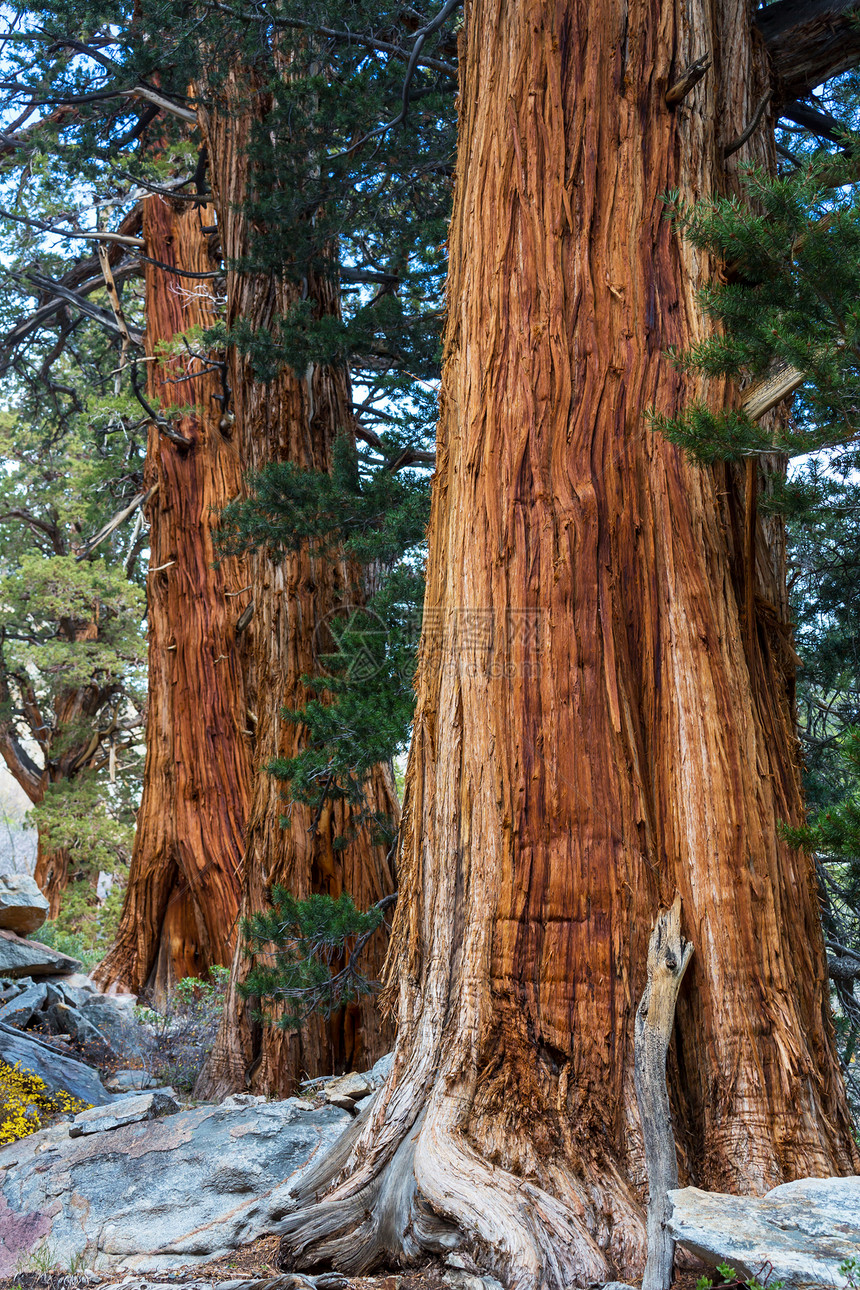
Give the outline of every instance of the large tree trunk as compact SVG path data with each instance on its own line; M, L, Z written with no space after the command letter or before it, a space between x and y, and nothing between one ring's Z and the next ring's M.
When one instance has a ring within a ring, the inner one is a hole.
M301 678L318 671L317 654L331 645L325 622L361 596L357 572L344 562L306 550L282 555L264 550L251 555L248 596L240 602L254 607L245 638L246 685L249 705L255 713L254 767L263 768L275 757L294 757L303 747L305 731L281 718L281 708L301 709L311 696ZM318 819L309 806L290 799L281 782L265 772L257 774L248 828L241 911L244 917L263 907L272 884L279 883L299 897L314 892L347 893L364 909L395 890L385 848L375 842L370 826L356 828L352 806L340 801L326 807ZM312 1018L299 1032L289 1033L254 1021L255 1008L238 993L251 964L239 946L235 955L222 1028L196 1091L206 1097L241 1088L287 1094L299 1079L368 1064L390 1047L393 1036L371 997L329 1019ZM254 473L270 462L291 462L300 468L328 471L337 434L353 431L350 378L345 367L311 365L300 378L286 367L270 385L257 380L250 359L232 350L231 374L237 437L244 469ZM247 142L254 120L246 106L251 84L243 75L232 86L234 112L210 113L204 123L224 253L230 266L249 253L249 231L243 209L249 190ZM228 272L228 325L243 317L257 330L266 330L301 298L300 285L233 269ZM378 767L367 786L371 809L395 819L400 814L390 767ZM312 275L305 287L321 314L336 314L340 304L334 279ZM379 975L388 937L380 931L370 944L363 965L370 976ZM262 94L254 99L255 111L265 114L266 100ZM338 838L350 838L346 846L335 845Z
M245 828L251 788L250 738L236 623L247 571L243 561L231 558L214 567L213 529L219 509L239 491L241 461L228 422L221 423L222 382L218 369L186 355L160 357L162 345L195 327L210 325L214 318L210 284L146 264L146 340L148 397L155 406L192 408L170 422L192 444L187 448L150 426L145 483L159 485L148 507L151 553L148 586L149 692L144 786L125 901L116 943L97 971L98 981L163 997L175 980L230 962L234 948ZM144 201L143 233L151 259L203 274L214 267L204 226L214 223L213 209L151 197ZM169 383L194 372L192 380Z
M74 780L78 773L86 768L99 743L92 729L112 690L90 684L65 690L57 698L53 720L53 735L61 750L58 755L50 745L45 751L46 767L37 781L28 785L26 779L19 779L35 806L42 801L50 785ZM69 883L75 877L73 855L67 848L53 846L41 827L37 834L37 854L34 879L49 903L49 919L56 919L60 912ZM93 622L81 627L67 629L86 639L98 639L98 623ZM63 736L77 727L84 727L85 741L65 746Z
M734 394L676 369L665 353L704 334L695 291L711 267L666 222L663 195L673 189L695 201L731 186L738 163L767 156L765 131L726 165L721 148L741 132L768 83L763 47L750 36L749 5L700 0L684 7L643 0L472 0L463 51L458 179L450 246L449 314L418 700L405 800L398 907L387 978L399 991L399 1035L393 1074L371 1109L299 1190L299 1210L285 1221L284 1258L357 1270L383 1258L413 1258L460 1236L482 1261L515 1287L560 1287L641 1275L645 1253L643 1156L633 1080L633 1014L645 980L648 938L657 911L681 894L684 932L696 948L680 997L670 1080L684 1179L705 1188L760 1192L791 1177L852 1172L859 1164L828 1019L825 965L812 863L781 840L778 824L803 818L792 710L793 670L780 533L755 525L742 472L695 469L648 424L647 409L673 414L697 397L722 407ZM685 66L710 51L716 67L679 109L667 109L664 91Z

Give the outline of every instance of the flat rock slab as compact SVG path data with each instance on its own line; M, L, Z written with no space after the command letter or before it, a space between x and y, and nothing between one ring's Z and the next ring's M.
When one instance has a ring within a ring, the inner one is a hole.
M786 1290L803 1290L807 1287L847 1287L850 1283L839 1271L840 1264L850 1258L860 1259L860 1177L802 1179L779 1186L760 1198L735 1196L686 1188L670 1192L673 1209L668 1226L673 1238L709 1264L727 1263L744 1276L786 1282Z
M0 878L0 927L24 935L37 930L46 920L49 910L49 904L32 878L25 875L11 875Z
M41 1078L51 1093L65 1091L86 1104L94 1106L102 1106L115 1100L104 1087L96 1072L87 1065L61 1053L32 1036L0 1022L0 1058L11 1066L19 1065L22 1070L31 1072Z
M72 1139L67 1124L57 1125L0 1149L0 1279L13 1272L20 1258L47 1241L60 1266L83 1254L83 1263L99 1272L159 1272L206 1262L270 1232L292 1205L288 1192L305 1170L352 1122L350 1114L329 1105L310 1111L289 1100L246 1107L203 1106L154 1120L125 1125L108 1132Z
M21 938L10 930L0 930L0 976L13 978L26 976L39 977L77 973L82 966L80 962L56 951L38 942Z
M112 1131L129 1124L138 1123L177 1113L180 1109L179 1103L167 1093L157 1092L124 1097L111 1105L97 1107L78 1113L69 1127L69 1137L74 1138Z

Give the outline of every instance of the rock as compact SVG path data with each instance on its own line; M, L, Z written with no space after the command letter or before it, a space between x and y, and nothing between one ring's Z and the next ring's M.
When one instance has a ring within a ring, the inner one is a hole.
M105 1035L78 1009L64 1003L58 1003L46 1009L42 1015L46 1026L51 1033L70 1035L76 1046L81 1050L85 1059L96 1065L103 1063L112 1055L113 1051Z
M333 1106L343 1109L351 1113L354 1112L356 1104L351 1097L341 1094L335 1092L330 1096L326 1093L326 1101Z
M156 1272L204 1263L272 1231L291 1206L290 1188L352 1122L348 1114L329 1105L304 1111L291 1099L236 1108L201 1106L149 1121L127 1124L108 1132L70 1139L67 1128L48 1129L0 1149L0 1279L12 1273L20 1256L47 1242L61 1267L76 1259L100 1272Z
M673 1209L668 1226L673 1237L701 1259L714 1266L724 1261L744 1277L782 1281L793 1290L817 1287L847 1287L850 1281L839 1272L840 1265L848 1258L860 1258L860 1177L803 1179L779 1186L760 1198L734 1196L686 1188L670 1192Z
M50 1092L66 1091L83 1102L95 1106L105 1105L112 1100L96 1074L90 1067L63 1054L32 1036L0 1023L0 1059L13 1066L18 1064L22 1070L30 1071L41 1078Z
M46 1002L47 988L44 983L36 983L17 993L0 1007L0 1022L23 1029L27 1026L33 1016Z
M344 1106L349 1110L358 1099L366 1096L374 1090L367 1075L353 1072L333 1079L326 1084L323 1091L326 1100L338 1106Z
M149 1089L158 1085L158 1080L146 1070L138 1069L125 1069L116 1071L104 1079L105 1086L110 1092L119 1093Z
M504 1290L501 1283L490 1274L480 1269L469 1254L455 1251L447 1254L444 1259L448 1269L442 1275L442 1281L454 1290Z
M38 929L46 920L49 910L49 904L32 878L25 875L0 876L0 928L10 930L21 935L25 935Z
M162 1091L123 1098L111 1105L96 1107L77 1114L68 1130L70 1138L108 1132L127 1125L155 1119L180 1112L179 1104L173 1097Z
M10 978L0 978L0 1002L5 1002L19 993L23 989L33 984L32 978L23 978L14 980Z
M80 1012L84 1019L96 1028L114 1052L127 1060L142 1060L145 1047L144 1036L132 1010L135 996L108 997L100 994L94 994L81 1005Z
M95 990L90 980L78 972L68 977L51 983L53 988L62 996L61 1001L78 1008L92 998Z
M258 1105L266 1101L265 1095L255 1095L248 1093L237 1093L224 1097L219 1105L228 1109L234 1109Z
M22 939L13 932L6 930L0 930L0 973L13 978L19 978L27 975L40 977L78 972L81 966L79 962L35 941Z
M385 1083L392 1069L394 1058L394 1052L383 1055L365 1075L372 1090L376 1090Z

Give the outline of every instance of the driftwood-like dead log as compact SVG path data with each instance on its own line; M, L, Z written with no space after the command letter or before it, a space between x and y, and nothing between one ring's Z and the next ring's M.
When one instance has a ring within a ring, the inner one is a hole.
M635 1025L635 1086L643 1134L649 1189L647 1220L647 1259L641 1290L670 1290L675 1244L666 1228L669 1212L668 1192L678 1186L677 1157L666 1080L666 1058L673 1027L677 996L694 947L681 936L681 901L678 895L670 909L658 915L649 943L646 987L637 1010Z

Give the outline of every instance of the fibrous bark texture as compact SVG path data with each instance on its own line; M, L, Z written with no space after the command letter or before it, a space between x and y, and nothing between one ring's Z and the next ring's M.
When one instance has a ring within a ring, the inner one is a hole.
M318 672L317 656L332 645L326 623L362 597L357 571L344 562L306 549L285 554L263 550L249 557L248 593L239 603L243 609L253 603L253 614L243 635L246 695L255 715L253 755L256 770L265 767L274 757L295 757L305 742L304 728L282 720L281 708L300 709L311 696L301 677ZM241 910L244 917L263 907L272 884L280 883L296 895L348 892L360 908L368 908L396 888L386 852L366 825L356 830L352 807L343 801L327 804L318 818L311 806L289 799L280 781L263 771L256 776L248 827ZM293 1034L253 1021L259 1005L243 999L238 990L250 964L239 946L234 960L224 1018L214 1049L198 1084L198 1095L210 1096L239 1088L288 1094L299 1079L368 1064L392 1045L392 1033L371 997L325 1020L315 1017ZM353 431L350 377L345 367L312 364L299 376L287 367L267 385L257 378L250 358L232 350L230 373L236 434L244 470L254 473L270 462L290 462L301 468L329 471L336 436ZM249 79L240 73L221 91L234 108L206 114L204 123L224 253L229 265L248 255L250 234L243 208L249 197L247 144L255 119L248 106ZM228 275L228 326L241 317L256 331L270 329L303 295L300 284L230 268ZM366 790L370 809L396 820L400 812L390 768L378 767ZM321 314L339 311L336 279L311 275L304 289ZM380 972L388 937L380 931L370 945L362 966L371 977ZM254 112L265 115L267 101L262 93L254 100Z
M640 1275L645 1261L643 1152L634 1092L633 1025L656 910L682 895L685 935L697 948L680 996L670 1075L683 1178L709 1189L760 1192L794 1176L852 1172L858 1162L827 1014L825 965L812 863L781 840L778 824L803 816L792 708L793 667L780 530L755 521L756 474L694 467L648 425L648 408L674 415L694 397L720 407L741 395L675 368L665 350L700 339L705 325L695 294L711 267L666 221L664 195L673 188L691 202L731 188L738 164L766 156L763 128L726 164L722 156L768 88L770 72L744 3L702 0L680 7L657 0L471 0L462 54L461 128L449 282L449 309L418 695L398 863L400 890L388 974L399 993L399 1035L392 1075L367 1114L297 1192L298 1210L284 1220L283 1260L360 1269L389 1256L407 1259L459 1237L510 1286L560 1288ZM707 51L715 66L678 108L665 107L666 87Z
M244 562L231 558L214 567L213 529L219 509L238 492L241 470L237 447L221 417L222 381L217 366L192 355L199 341L171 356L163 348L195 327L211 325L214 317L210 284L146 264L146 314L147 394L155 408L185 410L168 418L173 429L192 442L187 449L150 424L145 482L160 485L148 504L151 555L148 581L149 685L144 786L123 913L115 945L98 970L98 982L163 996L178 978L203 975L210 966L230 964L234 947L246 819L251 789L251 753L242 668L236 634L238 593L246 583ZM204 226L214 223L213 208L173 204L159 196L144 200L143 233L151 259L201 274L214 267Z

